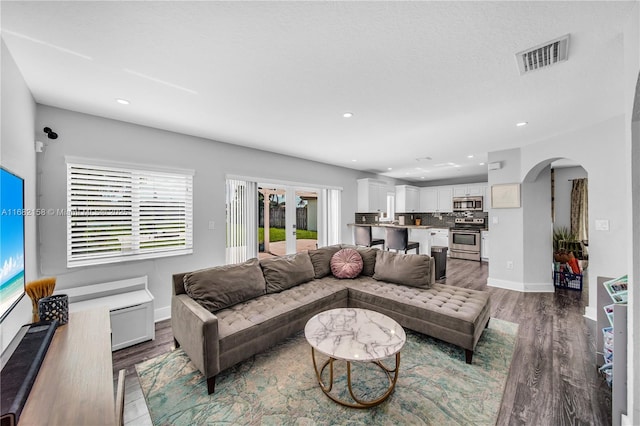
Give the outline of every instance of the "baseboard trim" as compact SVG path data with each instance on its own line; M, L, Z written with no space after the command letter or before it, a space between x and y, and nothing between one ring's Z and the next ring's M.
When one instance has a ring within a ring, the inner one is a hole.
M597 321L597 312L598 312L596 308L591 306L586 306L585 309L584 317L593 321Z
M493 278L489 277L487 280L487 286L522 292L527 292L546 293L555 291L554 287L552 283L525 283L513 281L503 280Z
M166 306L168 307L159 308L154 310L154 322L157 322L165 320L171 318L171 311L170 306Z

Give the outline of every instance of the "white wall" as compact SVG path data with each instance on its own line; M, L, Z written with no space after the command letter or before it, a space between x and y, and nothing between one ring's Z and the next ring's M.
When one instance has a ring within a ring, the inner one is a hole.
M629 418L628 424L640 425L640 339L638 335L640 331L640 293L638 276L640 278L640 229L640 113L633 116L634 106L640 111L640 5L637 1L623 30L624 42L624 57L625 117L625 151L626 157L625 168L627 181L631 183L626 192L627 201L623 208L629 212L628 220L631 227L631 237L626 246L626 257L629 268L628 272L631 285L628 318L628 350L627 357L629 361L627 375L627 411Z
M313 184L342 187L342 241L350 241L349 228L345 225L353 221L356 205L356 179L365 176L357 171L189 136L51 107L37 105L36 128L51 127L60 135L57 140L48 142L44 153L38 155L38 170L42 177L39 183L39 209L66 209L66 172L65 155L170 167L194 169L194 253L189 255L92 267L67 269L66 264L66 219L62 216L45 216L39 218L40 238L40 260L43 275L57 276L59 289L144 275L149 276L149 288L155 298L156 319L167 318L169 313L172 274L225 263L225 174L231 174ZM215 221L215 230L208 230L209 221Z
M34 146L34 135L35 103L28 88L4 42L2 40L0 57L1 67L1 108L0 161L2 165L17 174L25 180L25 209L36 209L36 156ZM1 352L4 352L22 325L31 322L31 299L25 295L0 325ZM37 270L36 221L35 216L25 216L25 280L30 281L39 278Z
M588 178L587 172L580 166L576 166L572 167L559 167L554 169L555 179L555 191L554 195L555 211L554 227L558 227L562 226L570 229L570 210L571 202L572 182L569 180L584 178Z
M551 197L550 172L550 167L546 166L534 177L533 175L522 183L522 205L527 207L523 209L523 257L524 261L523 268L523 283L526 291L544 291L549 292L554 291L551 278L552 244Z
M589 255L589 276L620 276L628 272L627 259L611 248L625 246L629 240L629 229L626 209L616 206L624 206L627 200L625 195L628 186L623 165L626 161L625 150L625 120L623 115L580 130L563 134L519 149L489 153L489 162L502 161L502 169L489 172L489 187L497 183L518 182L523 183L522 209L490 209L492 241L492 259L490 263L488 285L527 291L526 283L539 283L539 277L531 275L536 268L527 268L527 275L522 266L523 259L533 263L532 252L549 254L549 261L541 263L540 257L535 260L538 267L549 270L551 262L551 246L541 242L535 234L540 231L539 223L551 224L550 212L540 216L530 215L524 216L522 211L530 208L537 209L544 199L550 197L549 183L539 186L540 195L527 194L526 189L553 160L560 158L568 158L582 165L589 175L589 226L590 232ZM596 320L596 280L592 278L590 282L589 303L586 312L587 317ZM594 220L609 220L609 231L595 231ZM514 270L506 270L506 260L514 260ZM492 219L499 216L499 224L494 224ZM529 255L523 253L525 244ZM551 272L547 282L551 283Z
M492 209L489 201L487 208L489 215L489 227L491 234L491 259L489 267L488 285L516 290L523 290L523 261L524 257L523 250L523 209ZM501 161L501 168L497 170L491 170L488 174L488 190L490 195L491 186L498 184L517 183L521 182L520 172L521 168L520 149L512 149L488 153L488 163ZM514 264L512 269L507 268L508 263Z

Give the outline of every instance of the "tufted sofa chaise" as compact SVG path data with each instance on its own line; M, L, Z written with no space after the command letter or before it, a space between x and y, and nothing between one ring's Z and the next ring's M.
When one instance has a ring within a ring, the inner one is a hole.
M435 283L434 259L427 255L398 254L371 248L337 245L296 254L261 260L253 259L237 265L228 265L173 275L172 317L171 321L176 347L181 347L207 379L208 393L214 393L215 376L220 372L264 350L303 329L307 321L317 313L333 308L344 307L366 308L383 313L396 320L404 327L451 343L465 349L466 363L471 364L474 349L490 318L490 302L489 293ZM331 257L344 247L358 250L363 262L362 272L354 279L338 279L331 273Z

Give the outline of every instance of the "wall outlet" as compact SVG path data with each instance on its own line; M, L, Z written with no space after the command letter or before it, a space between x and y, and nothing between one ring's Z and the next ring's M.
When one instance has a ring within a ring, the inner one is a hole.
M210 230L214 230L215 228L215 222L213 221L209 221L208 225L208 229Z
M513 261L507 261L506 264L506 269L511 270L512 270L514 266Z

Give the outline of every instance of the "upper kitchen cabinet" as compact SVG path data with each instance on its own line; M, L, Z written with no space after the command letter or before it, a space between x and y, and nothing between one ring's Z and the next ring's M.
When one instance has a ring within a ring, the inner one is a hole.
M399 213L415 212L420 211L420 188L412 186L406 185L397 185L395 188L395 192L396 212Z
M394 187L383 181L367 178L357 180L357 204L358 212L387 212L387 198L388 194L395 194L395 190Z
M453 188L453 197L478 196L485 196L487 185L486 183L478 183L480 184L475 184L455 185Z
M453 188L450 186L440 186L438 187L432 187L420 188L420 212L453 212L452 206Z

